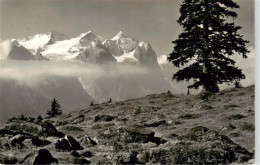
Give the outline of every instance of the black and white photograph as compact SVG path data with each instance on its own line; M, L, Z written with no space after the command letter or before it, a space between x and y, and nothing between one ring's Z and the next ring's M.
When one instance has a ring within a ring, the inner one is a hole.
M255 164L255 77L255 0L250 0L0 0L0 164L154 164Z

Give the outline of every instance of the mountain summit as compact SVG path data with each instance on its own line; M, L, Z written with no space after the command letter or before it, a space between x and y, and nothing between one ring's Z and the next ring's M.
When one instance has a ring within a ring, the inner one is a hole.
M119 31L117 35L110 40L119 40L117 39L128 37L128 35L121 31Z

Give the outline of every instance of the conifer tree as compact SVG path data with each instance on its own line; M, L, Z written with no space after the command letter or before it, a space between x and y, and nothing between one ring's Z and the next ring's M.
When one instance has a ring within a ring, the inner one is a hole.
M49 116L47 117L54 117L62 114L62 111L60 109L60 105L56 99L54 98L51 105L51 110L48 110L46 114Z
M242 27L236 26L233 20L237 17L237 13L232 10L239 7L239 5L231 0L184 0L181 5L180 12L181 15L177 21L183 28L183 32L179 35L178 39L172 42L174 46L173 50L168 59L176 67L184 66L184 70L183 68L173 75L173 79L180 81L187 81L192 80L195 82L187 88L189 89L198 89L201 85L206 91L213 92L218 92L219 90L218 84L227 83L240 82L241 79L245 79L245 76L240 69L235 66L235 61L230 58L235 52L245 58L247 58L246 54L249 52L245 45L250 41L242 39L242 35L238 34L238 30Z

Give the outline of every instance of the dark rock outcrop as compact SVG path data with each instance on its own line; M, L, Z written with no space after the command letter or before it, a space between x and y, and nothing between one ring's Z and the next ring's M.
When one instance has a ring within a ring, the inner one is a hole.
M126 143L145 143L152 142L157 144L158 145L159 145L166 142L166 141L158 137L155 137L155 132L152 131L147 129L136 127L132 128L120 128L119 131L119 135L118 140L122 141Z
M44 149L40 149L38 152L38 154L35 158L33 162L33 164L47 164L58 163L58 160L52 156L50 152L48 150Z
M60 140L57 140L56 144L55 142L55 148L58 150L65 150L69 151L74 150L81 150L85 149L80 145L80 143L75 140L72 136L66 136L66 137Z

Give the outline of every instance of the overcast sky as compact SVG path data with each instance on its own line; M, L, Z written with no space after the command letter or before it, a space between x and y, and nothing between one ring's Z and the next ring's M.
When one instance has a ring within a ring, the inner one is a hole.
M71 37L77 36L79 34L91 30L96 34L107 38L111 38L121 30L130 36L139 40L144 40L149 41L158 55L163 54L169 54L172 50L172 46L171 41L177 39L178 34L181 32L181 28L176 22L179 16L179 9L181 0L0 0L0 38L2 39L24 37L39 33L46 32L54 30L65 34ZM254 46L254 0L235 0L239 4L241 8L236 10L239 15L236 21L237 25L241 25L243 29L239 31L246 39L251 41L248 46Z

